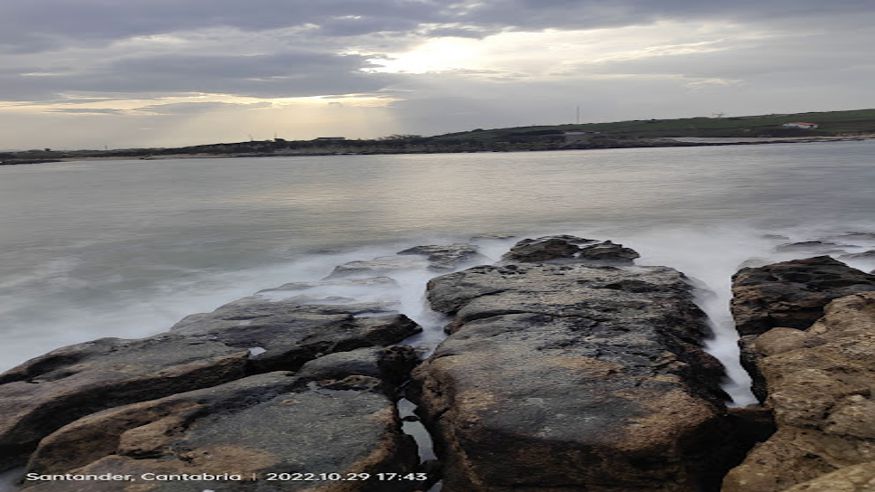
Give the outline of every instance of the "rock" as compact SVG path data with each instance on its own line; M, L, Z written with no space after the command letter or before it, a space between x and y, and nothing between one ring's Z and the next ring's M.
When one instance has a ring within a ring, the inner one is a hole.
M452 244L448 245L426 245L409 248L398 252L397 255L417 255L426 257L429 264L429 269L437 271L449 271L454 270L466 264L471 264L475 262L479 262L484 263L489 262L489 258L479 254L477 245L467 244Z
M766 402L767 391L765 381L758 367L758 357L753 347L755 341L758 335L746 335L739 338L738 343L740 354L740 362L743 368L747 371L751 378L751 391L760 403Z
M870 462L841 468L836 471L819 477L810 481L786 489L782 492L871 492L875 491L875 460Z
M414 348L407 346L395 346L391 347L374 347L358 349L347 352L339 352L323 356L304 364L297 373L298 380L316 380L341 379L353 374L369 376L382 379L396 386L400 384L409 377L410 371L416 366L419 361Z
M419 411L434 437L444 464L444 483L446 491L577 490L624 491L695 491L714 486L730 464L724 463L725 397L719 386L723 373L721 365L702 350L701 341L708 334L703 313L694 304L690 287L681 273L665 267L622 268L542 263L477 267L433 279L428 285L428 299L435 310L455 316L450 328L452 334L439 346L434 355L414 370Z
M580 250L582 245L592 244L598 241L568 235L556 235L532 239L525 239L518 242L504 255L503 259L508 261L537 262L556 260L572 259Z
M205 480L150 482L141 479L129 482L89 482L88 491L165 491L310 490L318 484L311 481L266 481L267 473L372 473L411 473L417 468L418 460L413 440L401 432L401 423L392 400L372 389L380 385L379 380L365 376L351 376L327 386L312 383L306 386L288 373L275 372L250 377L214 387L116 408L82 418L60 429L42 441L28 466L28 472L44 474L62 473L85 474L114 473L138 476L146 472L165 474L241 474L242 480ZM319 491L403 490L407 484L372 481L318 481ZM47 481L26 489L36 491L80 491L82 482ZM251 482L252 473L261 477L258 482Z
M371 305L325 306L298 305L292 302L271 302L255 298L246 298L228 304L211 313L192 315L177 323L169 333L139 340L104 339L63 348L27 362L0 375L0 469L10 468L23 462L39 440L56 429L78 418L104 409L215 385L243 377L247 374L277 370L296 370L306 362L328 353L346 351L362 347L392 345L422 330L406 316Z
M778 431L773 436L753 450L741 465L733 469L724 480L724 492L756 491L761 492L781 491L845 467L872 461L875 456L875 403L872 392L872 384L875 379L875 305L875 291L847 296L834 300L826 307L824 316L804 332L787 328L775 328L758 337L753 343L758 365L768 388L767 403L773 410Z
M273 302L256 298L245 298L225 305L210 313L192 315L185 318L171 328L172 332L189 338L219 340L229 346L250 348L258 347L264 350L248 359L251 372L266 372L276 370L296 370L306 362L328 353L343 352L363 347L392 345L422 330L417 324L405 316L380 305L368 304L326 305L301 305L294 302Z
M776 234L764 234L760 236L765 239L780 240L787 240L791 239L788 236Z
M633 250L609 241L600 242L568 235L558 235L532 239L525 239L514 245L508 253L503 256L504 262L523 262L530 263L553 262L574 262L596 264L631 264L634 259L639 257L638 253Z
M243 377L249 351L212 341L187 339L179 336L163 335L139 340L107 338L62 348L31 360L0 375L0 469L8 469L24 462L27 455L43 437L62 426L85 415L108 408L218 384Z
M638 253L630 248L626 248L619 244L616 244L610 241L603 241L605 242L595 244L581 248L577 260L584 261L603 262L613 264L632 264L633 260L640 257Z
M812 252L825 254L843 251L839 248L852 247L854 245L840 244L828 241L812 240L810 241L805 241L781 244L775 247L775 252Z
M744 268L733 276L733 287L732 310L739 333L745 335L762 333L774 327L807 328L823 314L823 307L833 299L855 293L875 290L875 276L857 270L827 256L821 256L812 258L787 261L756 268Z
M839 256L840 259L851 260L870 260L875 259L875 250L868 250L863 252L846 254Z
M429 263L426 259L413 256L386 256L370 259L372 260L361 260L351 261L338 266L324 279L329 280L343 277L354 276L368 276L383 275L394 272L408 270L424 269L428 267Z

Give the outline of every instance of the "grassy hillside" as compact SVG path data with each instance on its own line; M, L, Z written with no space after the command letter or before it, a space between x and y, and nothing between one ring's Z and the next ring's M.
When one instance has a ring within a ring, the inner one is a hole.
M637 120L603 123L572 124L548 126L536 126L482 130L454 133L431 137L435 140L459 140L504 141L521 138L546 137L572 131L596 132L616 137L647 138L672 137L784 137L807 136L835 136L868 133L875 133L875 109L818 112L713 118L703 117L671 119L657 119ZM792 129L782 128L783 123L798 121L818 123L819 128L815 130Z
M415 135L398 135L372 140L351 139L294 141L281 139L201 145L177 148L153 148L98 150L58 151L47 149L0 153L0 164L23 164L87 158L158 158L168 156L251 156L428 153L583 149L637 147L685 146L698 144L671 140L663 137L827 137L875 134L875 109L714 118L701 117L693 118L636 120L616 122L538 126L477 130L426 137ZM820 127L815 130L783 128L782 123L801 121L817 123Z

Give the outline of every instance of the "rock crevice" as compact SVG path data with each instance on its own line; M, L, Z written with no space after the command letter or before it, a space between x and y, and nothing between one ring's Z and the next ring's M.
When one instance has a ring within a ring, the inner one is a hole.
M726 397L719 386L723 373L721 365L702 349L702 340L709 334L703 314L693 301L692 289L682 274L666 267L606 266L579 254L591 240L564 236L523 241L513 248L500 266L480 266L430 280L427 297L433 309L452 316L448 337L414 373L422 415L434 433L445 469L444 484L447 491L574 490L620 491L625 490L680 491L714 490L732 458L723 436L732 432L723 403ZM521 251L530 256L520 262Z
M757 392L774 416L777 432L752 450L743 463L729 472L724 481L725 492L767 492L815 490L868 490L862 477L871 476L871 467L875 457L875 403L872 392L875 367L875 278L827 257L777 263L754 269L744 269L735 277L736 315L755 333L742 338L742 348L746 365L755 370Z

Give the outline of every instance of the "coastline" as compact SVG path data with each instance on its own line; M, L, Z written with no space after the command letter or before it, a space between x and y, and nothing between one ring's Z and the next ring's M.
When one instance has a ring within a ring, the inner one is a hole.
M48 158L39 158L17 157L34 151L12 152L5 154L15 156L4 160L0 160L0 166L8 166L65 162L131 159L150 160L224 158L283 157L373 155L398 155L531 152L550 151L623 149L624 148L659 148L758 145L798 143L818 143L874 140L875 133L867 134L840 136L778 137L749 138L741 137L671 137L651 139L619 139L601 142L597 145L584 144L566 144L551 146L542 146L465 150L457 148L413 148L409 147L397 149L382 148L354 151L349 149L316 151L301 150L293 151L251 152L202 152L198 153L184 152L173 153L174 149L132 149L128 151L50 151L59 155Z

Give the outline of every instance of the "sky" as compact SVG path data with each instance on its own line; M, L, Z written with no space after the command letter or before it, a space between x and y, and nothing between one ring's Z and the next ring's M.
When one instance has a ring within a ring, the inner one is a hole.
M0 4L0 149L158 147L274 138L307 139L323 136L366 138L397 134L429 135L470 129L574 122L578 104L583 122L694 116L762 114L875 107L875 3L871 0L729 0L317 0L3 0Z

